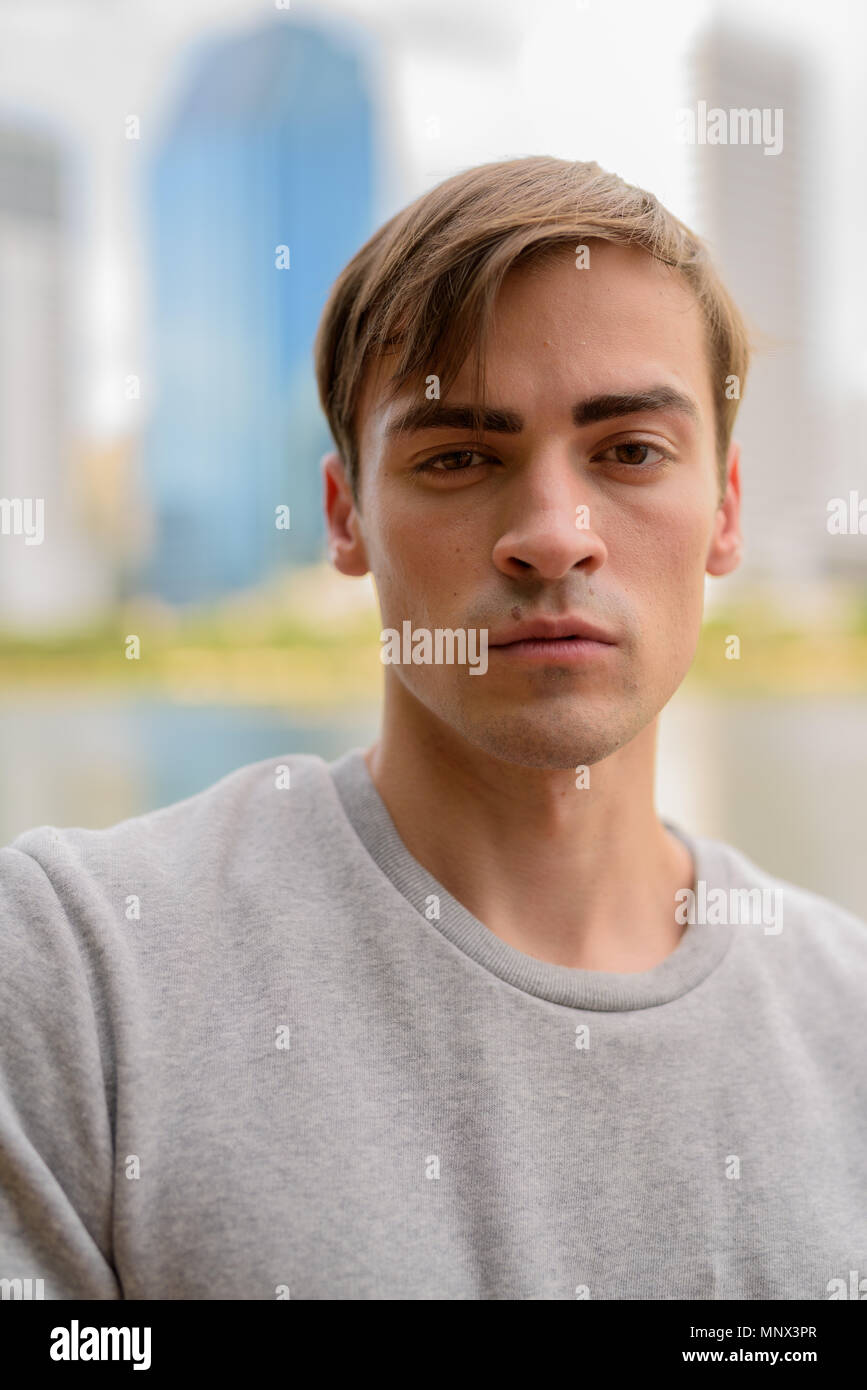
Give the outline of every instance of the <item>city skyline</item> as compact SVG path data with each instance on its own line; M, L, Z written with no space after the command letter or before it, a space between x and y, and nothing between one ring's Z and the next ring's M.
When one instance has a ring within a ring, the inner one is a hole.
M606 93L584 60L582 93L541 81L543 62L552 63L551 26L600 44L616 33L612 18L591 5L542 14L532 35L507 4L486 48L471 54L466 39L489 22L449 6L433 42L427 6L372 6L363 23L351 4L320 11L227 3L212 11L194 5L181 24L157 5L137 54L122 51L97 108L80 103L61 134L35 72L28 101L6 97L0 117L0 150L5 188L0 213L0 281L7 313L0 334L0 493L45 495L50 545L33 548L24 564L7 546L0 569L5 616L24 627L97 616L118 599L142 591L185 603L255 584L278 567L317 560L323 534L318 459L330 440L315 395L309 345L331 279L384 218L458 167L508 155L493 140L545 142L561 156L632 159L617 172L652 189L708 240L738 301L772 346L755 357L735 435L743 440L747 555L732 588L755 579L800 580L866 572L857 537L830 537L824 524L825 501L857 487L858 458L847 442L864 421L867 357L852 304L865 273L858 262L844 279L836 252L854 236L839 208L860 206L844 160L820 158L834 129L864 107L851 68L838 69L845 45L830 31L825 54L811 52L798 25L776 40L704 6L668 47L665 91ZM676 141L676 112L700 103L782 108L786 140L777 159L756 148L686 147ZM322 62L342 64L357 93L316 133L316 77L334 109L335 85L321 70ZM280 272L264 259L289 224L293 254L281 310ZM271 524L278 503L293 509L288 537ZM815 241L819 198L829 205L820 254ZM628 130L636 102L646 108L645 134ZM539 99L503 107L502 96L516 88ZM214 307L221 289L236 296L232 314ZM462 93L470 120L453 111L453 93ZM248 245L263 239L254 273ZM270 52L282 44L287 78ZM292 53L308 50L292 77ZM576 135L562 136L572 109ZM228 381L246 383L233 402Z

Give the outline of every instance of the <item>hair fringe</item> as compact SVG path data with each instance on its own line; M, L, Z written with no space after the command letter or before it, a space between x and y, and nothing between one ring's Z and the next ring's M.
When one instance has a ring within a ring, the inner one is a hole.
M323 310L313 348L319 398L358 502L360 462L356 434L358 402L369 365L384 354L396 355L388 395L391 399L435 372L445 395L472 351L480 405L484 399L482 360L494 303L507 271L518 265L525 266L576 240L597 239L640 248L684 277L695 294L707 326L710 367L716 415L716 442L721 484L725 477L725 462L750 360L750 341L744 320L717 273L706 244L648 191L628 183L593 162L567 161L543 155L473 166L450 177L394 215L370 237L338 275ZM739 398L727 399L724 382L733 374L739 381Z

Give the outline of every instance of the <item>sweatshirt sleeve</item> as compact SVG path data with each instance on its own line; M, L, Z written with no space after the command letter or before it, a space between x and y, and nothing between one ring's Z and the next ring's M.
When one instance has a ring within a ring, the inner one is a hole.
M110 1032L100 997L98 971L80 928L75 892L64 892L63 846L57 831L46 826L26 833L0 851L0 1280L42 1280L45 1299L118 1299L124 1296L111 1260L114 1170L113 1116L114 1086ZM3 1297L17 1296L3 1285Z

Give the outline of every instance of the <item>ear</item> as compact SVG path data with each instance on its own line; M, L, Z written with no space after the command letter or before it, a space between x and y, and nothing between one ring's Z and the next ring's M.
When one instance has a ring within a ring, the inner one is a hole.
M323 503L329 535L329 555L337 570L344 575L358 577L365 575L369 569L360 518L352 494L342 457L335 451L322 456L320 465L323 481Z
M717 508L706 563L706 573L720 577L731 572L739 565L742 555L742 537L740 527L740 499L741 495L739 471L740 445L734 442L730 445L727 461L725 493Z

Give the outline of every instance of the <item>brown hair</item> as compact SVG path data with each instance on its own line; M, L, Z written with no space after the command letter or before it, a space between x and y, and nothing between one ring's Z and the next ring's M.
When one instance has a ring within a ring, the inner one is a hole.
M394 352L397 358L387 395L391 401L408 386L420 386L431 373L440 376L440 395L445 396L473 347L476 404L484 404L483 359L491 311L506 272L563 245L594 238L635 246L681 273L695 294L706 320L716 417L715 434L722 496L727 453L740 400L725 395L726 378L734 376L741 395L751 354L745 322L714 269L705 243L652 195L591 163L536 156L474 166L440 183L387 221L357 252L336 279L324 309L313 347L319 397L358 503L359 464L355 417L365 372L372 359Z

